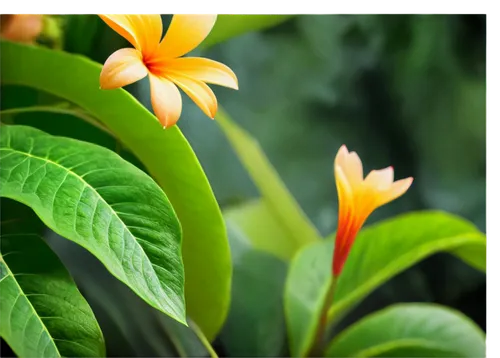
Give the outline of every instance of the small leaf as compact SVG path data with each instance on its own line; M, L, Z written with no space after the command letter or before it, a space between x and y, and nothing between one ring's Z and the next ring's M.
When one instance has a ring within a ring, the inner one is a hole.
M59 259L38 235L30 232L25 225L22 231L7 230L2 223L0 258L0 334L19 357L105 357L104 339L92 311Z
M253 249L250 244L235 224L229 219L227 224L233 259L233 280L231 306L227 321L219 336L229 356L238 357L274 357L283 356L286 346L286 330L283 311L283 290L287 269L286 263L267 253Z
M326 352L325 357L466 357L485 357L485 334L473 321L459 312L442 306L431 304L396 304L366 317L341 332L330 344Z
M296 244L290 238L289 232L283 224L278 221L271 208L261 199L246 202L240 205L232 206L224 210L224 217L235 224L244 234L246 238L250 241L254 249L269 253L285 261L289 261L296 250Z
M0 40L2 57L1 66L1 83L27 86L44 91L73 103L104 124L142 163L167 195L174 208L183 228L182 256L185 267L185 281L186 303L189 317L194 320L210 341L214 338L224 322L229 307L231 276L231 260L224 222L217 202L207 179L191 147L177 126L164 130L154 115L123 89L99 90L99 75L103 66L84 57L34 46L28 46Z
M453 215L440 212L430 211L402 215L369 227L361 231L356 239L338 282L333 305L329 311L329 321L338 320L354 305L358 303L372 291L392 277L426 257L443 250L454 254L472 266L484 271L486 258L486 237L470 223ZM333 238L308 246L298 253L292 262L285 289L285 311L293 356L303 356L312 344L314 328L317 324L323 297L331 275L331 268L334 245Z
M205 48L209 47L233 37L252 31L262 30L277 25L287 20L294 15L218 15L217 20L214 27L206 39L202 42L201 47Z
M296 251L304 245L320 240L320 235L288 190L256 141L233 121L220 107L216 119L242 163L247 170L259 190L262 197L263 207L267 210L268 214L273 216L272 221L286 230L289 242L286 248L281 251L279 256L290 259ZM276 247L271 247L270 252L274 252Z
M47 226L59 234L84 247L99 259L111 273L126 284L148 303L179 321L185 323L184 294L183 290L184 276L181 254L181 232L176 216L166 196L150 177L111 151L95 145L67 138L51 136L34 128L22 126L2 126L0 137L0 196L11 198L30 206Z

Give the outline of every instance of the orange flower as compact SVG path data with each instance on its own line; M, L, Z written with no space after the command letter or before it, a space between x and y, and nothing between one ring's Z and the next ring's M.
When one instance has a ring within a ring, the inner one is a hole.
M35 15L17 14L15 15L1 15L1 24L0 22L1 29L0 33L3 38L16 42L33 43L43 30L43 15Z
M99 15L103 21L119 34L129 41L135 48L124 48L113 53L105 63L100 76L100 84L102 89L112 89L119 88L137 81L149 75L151 90L151 100L154 113L165 128L172 126L178 121L182 108L181 94L176 86L183 90L200 108L206 115L213 119L217 111L217 99L206 83L216 84L238 90L237 78L231 69L223 64L206 58L188 57L180 57L192 50L206 38L215 23L217 15L174 15L169 28L162 40L162 23L160 15Z
M357 234L368 217L375 209L403 195L409 188L413 181L411 177L394 182L393 167L371 171L364 180L361 160L355 152L349 152L344 144L336 155L334 166L339 205L338 225L336 237L333 264L333 277L338 277L342 270L353 243Z

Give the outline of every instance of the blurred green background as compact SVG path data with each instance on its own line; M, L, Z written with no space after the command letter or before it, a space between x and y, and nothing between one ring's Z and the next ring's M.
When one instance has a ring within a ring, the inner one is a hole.
M259 32L246 33L206 49L199 48L189 55L200 55L222 62L232 68L239 78L240 91L235 91L213 86L219 102L232 118L255 137L295 198L324 237L335 231L337 219L336 189L333 174L333 158L342 144L359 153L366 171L394 165L396 179L412 176L416 179L407 194L375 212L369 219L368 224L402 212L423 209L440 209L463 216L485 231L486 191L486 15L308 15L290 17L278 25ZM439 303L460 309L486 330L486 281L483 275L448 254L439 254L429 258L390 281L372 294L345 319L343 326L370 312L394 302L426 301ZM257 197L258 192L218 125L206 117L184 94L183 111L178 124L192 145L207 175L221 207L225 209ZM63 48L67 51L82 54L102 63L114 50L129 46L126 41L111 30L96 16L61 16L63 28ZM150 109L148 80L129 86L128 90ZM215 346L220 355L229 355L223 331ZM7 90L1 100L19 102L19 93L10 95ZM108 348L110 355L131 353L122 347ZM61 126L52 134L64 134L68 128ZM166 26L171 16L164 16Z

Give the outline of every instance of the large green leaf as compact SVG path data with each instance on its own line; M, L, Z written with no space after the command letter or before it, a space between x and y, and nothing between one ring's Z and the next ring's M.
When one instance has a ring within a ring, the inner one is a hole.
M181 232L177 218L166 196L151 178L113 152L95 145L67 138L52 136L31 127L19 126L2 126L0 137L0 196L7 197L24 203L32 208L47 226L56 232L84 247L99 259L111 273L126 284L148 303L181 322L185 322L184 291L184 273L181 255Z
M291 240L289 232L281 222L277 221L276 215L273 215L273 211L266 202L261 199L257 199L238 205L232 206L224 210L224 217L234 223L244 233L246 238L250 241L254 249L270 253L283 260L288 261L293 255L297 248L296 244Z
M430 211L402 215L375 225L368 227L360 232L353 246L338 282L333 305L329 311L329 321L338 320L354 305L359 302L377 287L402 271L431 254L441 251L447 251L454 254L469 264L481 270L485 270L486 254L486 237L470 223L458 217L440 212ZM294 258L289 273L285 290L285 309L292 354L296 356L302 356L309 350L313 340L314 330L318 322L321 305L331 277L331 268L334 245L333 238L306 247Z
M102 66L83 57L32 46L27 46L1 41L2 62L1 62L2 82L28 86L51 93L74 103L105 124L142 162L167 195L175 209L182 226L183 236L183 244L182 248L186 279L186 301L188 314L200 327L209 339L213 339L224 321L228 308L230 296L231 264L226 232L221 213L207 179L189 144L176 126L167 130L163 129L155 117L126 91L121 89L105 91L99 89L99 76Z
M238 226L228 219L227 224L233 260L233 276L231 308L220 338L228 355L234 357L275 357L282 356L286 350L286 330L283 309L283 290L286 277L287 267L286 263L270 254L256 250L252 246Z
M396 304L366 317L344 330L330 343L325 355L329 357L466 357L472 358L485 357L485 334L473 321L459 312L445 307L432 304Z
M38 234L32 233L30 225L19 226L14 230L7 229L4 221L2 225L2 234L0 244L0 333L18 357L105 357L104 340L102 334L92 311L59 259Z
M278 223L287 233L289 243L285 245L278 245L258 244L259 249L266 249L275 254L279 251L279 257L290 259L296 251L304 245L320 240L319 234L288 190L256 141L233 121L220 107L216 119L245 167L259 190L262 197L262 206L272 218L268 220ZM249 233L250 237L255 236Z
M268 28L278 24L288 19L294 15L218 15L217 20L214 27L208 36L201 45L202 49L216 44L236 36L252 31L256 31Z

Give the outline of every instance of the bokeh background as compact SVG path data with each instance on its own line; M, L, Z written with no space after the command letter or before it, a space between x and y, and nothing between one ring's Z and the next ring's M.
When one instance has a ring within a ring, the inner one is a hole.
M342 144L361 155L366 171L394 165L396 179L412 176L416 179L407 195L375 211L368 223L411 210L440 209L463 216L485 231L486 185L486 15L308 15L290 17L276 26L262 31L243 34L209 48L196 50L190 55L201 55L227 64L238 76L240 88L238 92L213 86L220 104L232 118L256 138L288 188L311 220L325 237L335 231L337 219L336 189L333 174L333 158ZM486 330L486 277L450 255L438 253L393 279L372 294L342 322L344 326L370 312L394 302L435 302L461 310ZM227 209L258 197L256 189L218 125L206 117L185 95L182 117L178 124L192 145L206 173L222 209ZM60 45L67 51L81 54L102 63L113 51L129 45L97 17L98 16L60 16L63 31ZM32 100L33 94L24 89L16 88L1 95L4 104L12 107ZM126 88L150 109L148 81L142 81ZM224 342L227 328L214 343L219 355L234 355ZM108 342L109 355L135 355L131 351ZM52 126L49 132L63 135L75 128L73 124ZM136 354L165 355L153 350ZM171 16L166 15L163 22L168 25ZM48 130L38 121L37 127ZM18 118L28 123L30 118Z

